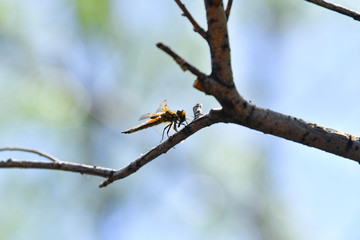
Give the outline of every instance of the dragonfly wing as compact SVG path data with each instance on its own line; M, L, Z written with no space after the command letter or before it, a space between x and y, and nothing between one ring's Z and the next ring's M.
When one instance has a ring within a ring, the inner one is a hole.
M168 110L167 101L168 100L164 100L160 105L158 109L157 108L156 113L160 112L164 112Z
M148 113L143 115L139 118L139 121L142 120L153 117L156 115L152 113Z

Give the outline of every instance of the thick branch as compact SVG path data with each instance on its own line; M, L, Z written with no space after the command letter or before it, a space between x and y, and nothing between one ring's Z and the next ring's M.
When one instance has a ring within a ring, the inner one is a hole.
M114 169L107 168L82 164L66 162L48 162L32 161L28 161L14 160L10 159L5 161L0 161L0 168L30 168L39 169L60 170L74 172L102 177L106 178L111 176L116 170Z
M230 46L229 41L227 26L227 19L225 11L223 5L223 1L205 0L205 4L207 16L208 31L207 38L210 49L211 57L212 77L217 81L229 87L234 86L232 69L231 64Z
M205 40L206 38L206 33L203 28L202 29L199 25L191 15L187 9L186 8L184 4L182 4L180 0L175 0L175 1L181 9L183 11L183 15L186 16L193 26L194 27L194 31L199 33Z
M359 138L351 135L342 133L332 129L323 127L316 124L310 123L298 118L285 115L266 109L261 108L251 103L241 104L247 114L239 113L232 122L269 134L284 138L296 142L312 147L316 148L347 158L360 162L360 143Z
M354 19L355 20L360 21L360 13L354 11L341 6L336 4L330 3L326 1L320 0L304 0L315 4L333 11L337 12L341 14L346 15Z
M110 184L115 181L126 177L136 172L143 166L159 156L165 153L176 145L184 140L196 132L217 122L223 121L224 118L221 110L213 110L209 113L200 118L192 122L177 133L171 136L164 142L160 144L125 167L117 171L107 180L102 183L99 187L104 187Z

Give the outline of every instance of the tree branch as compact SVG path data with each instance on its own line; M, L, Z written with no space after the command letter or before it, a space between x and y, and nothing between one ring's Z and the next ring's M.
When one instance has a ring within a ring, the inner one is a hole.
M331 129L290 116L279 113L266 109L261 108L251 103L243 104L243 108L248 110L248 114L239 113L233 117L238 118L231 120L231 122L245 126L258 131L280 137L312 147L320 149L330 153L360 162L360 142L358 137Z
M208 31L207 38L210 49L211 56L211 60L212 76L216 81L229 87L234 86L232 69L231 64L231 60L229 40L227 26L227 19L225 11L223 5L223 1L205 0L206 15L207 17Z
M304 0L315 4L333 11L337 12L341 14L346 15L354 19L355 20L360 21L360 13L354 11L341 6L336 4L330 3L326 1L320 0Z
M186 16L193 26L194 27L194 31L199 33L205 40L206 38L206 33L203 28L199 26L199 25L194 19L186 8L184 4L182 4L180 0L175 0L175 1L179 7L180 7L183 12L183 15Z
M58 170L74 172L102 177L106 178L111 176L116 170L108 168L101 167L75 163L58 161L59 162L49 162L31 161L27 161L9 159L5 161L0 161L0 168L22 168L41 169Z
M222 0L214 1L216 0L205 0L205 4L208 29L208 44L210 49L211 59L211 67L212 71L210 76L208 78L198 79L205 93L209 94L214 96L229 115L235 114L237 112L243 112L242 104L247 102L239 93L236 88L234 82L231 61L231 55L229 39L227 27L227 20Z

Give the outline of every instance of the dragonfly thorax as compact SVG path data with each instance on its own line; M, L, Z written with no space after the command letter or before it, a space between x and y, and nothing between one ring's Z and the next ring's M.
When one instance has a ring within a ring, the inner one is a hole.
M186 121L186 114L184 110L178 110L176 113L179 123L178 124L178 128L182 122Z

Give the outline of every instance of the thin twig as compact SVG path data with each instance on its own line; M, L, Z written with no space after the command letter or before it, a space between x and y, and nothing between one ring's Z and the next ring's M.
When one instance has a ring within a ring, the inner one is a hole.
M58 159L48 154L41 152L37 150L24 148L20 147L7 147L3 148L0 148L0 151L17 151L33 153L39 155L48 159L52 161L53 162L61 162Z
M180 0L175 0L175 1L181 9L183 11L183 15L186 16L193 26L194 27L194 31L198 32L205 40L206 38L206 33L203 28L199 26L199 25L194 19L186 8L184 4L182 4Z
M60 170L74 172L102 177L106 178L111 176L116 170L114 169L107 168L82 164L67 162L50 162L30 161L26 161L10 159L5 161L0 161L0 168L18 168L41 169Z
M315 4L333 11L337 12L341 14L346 15L354 19L355 20L360 21L360 13L354 11L341 6L336 4L331 3L321 0L304 0Z
M229 0L227 6L226 11L226 15L228 21L229 17L232 5L233 0Z
M205 74L200 71L195 67L182 58L167 46L161 43L158 43L157 46L159 48L171 56L182 69L184 71L189 71L200 78L206 77L205 76Z

